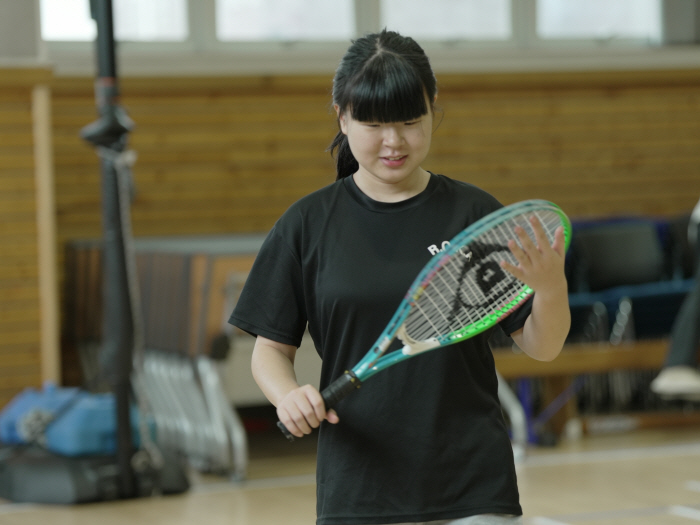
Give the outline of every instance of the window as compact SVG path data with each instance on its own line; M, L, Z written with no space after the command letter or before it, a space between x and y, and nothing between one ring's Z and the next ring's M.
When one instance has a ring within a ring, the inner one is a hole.
M187 40L188 35L187 0L113 0L114 28L116 39L124 41L139 41L150 42L157 41L174 42ZM90 13L90 0L41 0L40 6L42 39L50 41L92 41L96 35L96 27Z
M538 36L545 39L598 39L621 38L659 41L661 31L661 9L660 0L537 0L537 20Z
M93 40L96 34L95 24L90 15L89 0L41 0L40 9L42 39L52 41L84 41Z
M671 12L673 20L695 20L695 3L660 0L219 0L113 0L116 39L125 44L118 47L127 73L154 74L215 74L322 73L333 69L352 38L387 27L413 37L426 48L434 64L440 71L536 69L576 67L572 59L586 68L604 61L607 67L631 65L626 56L634 55L640 67L667 61L668 57L644 49L669 38L669 30L662 34L662 6L666 16ZM96 26L90 15L90 0L39 0L41 30L47 56L61 74L86 74L92 72ZM693 68L698 62L694 52L677 48L674 59ZM697 29L693 37L682 42L692 43L697 41Z
M339 40L346 41L353 37L355 32L354 7L353 0L216 0L216 34L220 41L326 41Z
M189 39L190 26L196 28L198 42L235 42L347 41L360 33L387 27L425 41L510 41L516 45L531 45L533 40L543 44L553 40L598 40L621 39L653 42L661 40L661 0L432 0L428 2L420 0L113 0L115 33L118 40L141 42L183 42ZM40 0L42 37L47 41L93 41L97 30L90 14L90 0ZM199 17L195 25L188 16ZM356 14L362 20L357 29Z
M511 36L511 0L432 0L427 7L426 2L421 0L382 0L381 5L381 26L413 36L417 39L434 40L508 40Z

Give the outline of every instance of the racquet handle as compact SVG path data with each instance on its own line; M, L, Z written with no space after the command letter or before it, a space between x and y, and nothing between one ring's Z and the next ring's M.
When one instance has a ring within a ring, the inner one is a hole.
M321 395L324 401L326 410L330 410L340 401L353 391L361 386L361 382L352 371L346 371L342 376L337 379L322 391ZM295 436L289 432L282 422L278 420L277 426L289 441L294 441Z
M353 391L361 386L361 382L354 372L350 371L346 371L342 376L337 379L321 392L321 394L324 400L326 410L329 410L337 405L337 403L343 399Z

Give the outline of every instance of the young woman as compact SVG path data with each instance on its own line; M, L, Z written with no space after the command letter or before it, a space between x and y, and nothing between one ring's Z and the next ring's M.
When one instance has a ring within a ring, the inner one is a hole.
M323 361L320 383L322 389L359 361L383 330L414 278L440 245L478 219L502 206L494 197L471 185L426 171L421 166L430 149L437 87L428 59L416 41L385 30L354 41L343 58L334 78L333 99L340 130L331 147L337 159L337 181L295 202L272 228L255 262L230 322L257 337L252 362L253 375L288 429L299 438L319 427L317 473L317 525L413 523L490 524L520 523L521 512L511 445L498 400L494 361L488 343L491 330L459 344L422 355L396 365L326 412L319 391L309 385L298 386L292 364L306 326ZM536 240L517 230L510 246L520 265L504 267L536 290L533 299L498 325L535 359L551 360L560 352L570 324L564 265L564 238L559 230L551 247L535 220Z

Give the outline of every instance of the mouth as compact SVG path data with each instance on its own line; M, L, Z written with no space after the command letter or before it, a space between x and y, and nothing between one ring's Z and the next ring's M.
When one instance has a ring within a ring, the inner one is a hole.
M395 167L403 165L408 155L400 155L402 156L385 157L381 157L382 162L386 165L391 167Z

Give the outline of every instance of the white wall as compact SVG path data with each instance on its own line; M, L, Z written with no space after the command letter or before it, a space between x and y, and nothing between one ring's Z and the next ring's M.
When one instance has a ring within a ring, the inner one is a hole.
M38 0L0 0L0 64L7 65L30 65L45 59L44 47L41 41Z

